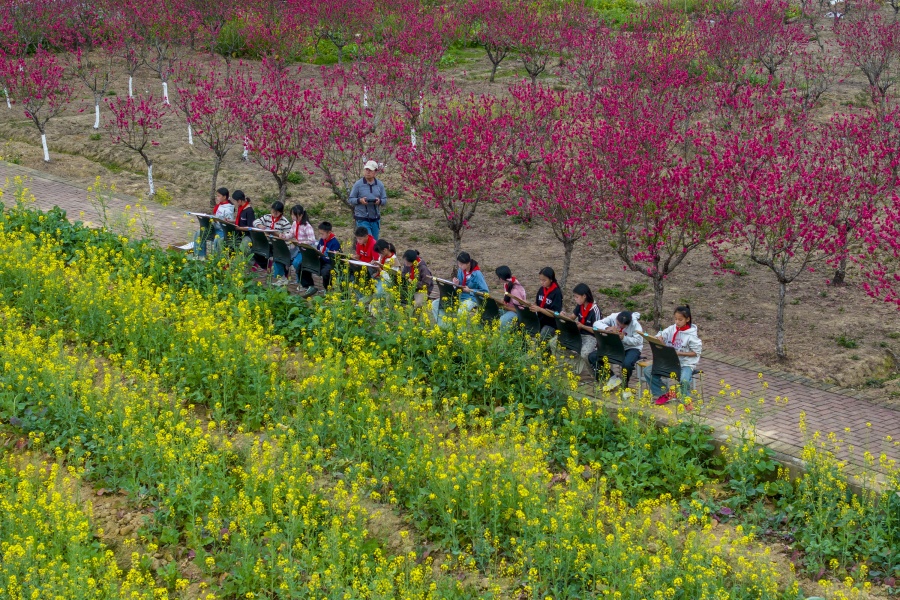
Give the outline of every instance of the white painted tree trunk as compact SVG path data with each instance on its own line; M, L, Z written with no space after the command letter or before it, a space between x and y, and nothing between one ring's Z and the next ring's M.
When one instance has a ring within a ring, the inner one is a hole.
M148 167L148 173L149 193L150 197L154 196L155 192L153 176L152 163Z
M128 82L128 92L129 98L133 98L133 77L129 75Z
M188 124L188 142L191 146L195 143L193 141L192 128L191 124Z
M50 162L49 152L45 134L41 134L41 138L44 157L44 162Z
M168 86L167 82L163 82L162 84L163 88L163 94L164 104L169 105Z
M5 96L8 109L12 108L9 95L8 89L4 87L4 96Z
M242 160L247 162L249 153L246 137L243 143L243 147Z
M363 108L368 108L367 90L367 86L364 86L363 104Z
M411 144L414 150L416 147L417 139L416 135L416 131L414 127L412 128L411 129Z
M95 103L95 122L93 128L95 130L99 129L100 125L100 107L99 103Z

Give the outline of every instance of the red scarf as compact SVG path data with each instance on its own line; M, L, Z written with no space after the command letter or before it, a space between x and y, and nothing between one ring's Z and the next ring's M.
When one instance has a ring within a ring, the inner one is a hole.
M579 321L584 325L586 325L586 318L590 313L594 305L593 303L586 303L588 304L583 304L580 310L580 316Z
M240 220L240 216L245 207L249 205L248 204L244 204L242 205L237 207L235 215L235 222L236 226L238 224Z
M541 288L543 292L543 296L539 306L542 308L544 308L548 300L549 294L558 288L557 282L552 282L549 288Z
M410 267L409 277L410 281L416 281L417 277L417 267L420 262L422 258L418 257L413 262Z
M378 259L379 263L383 266L384 266L387 260L395 256L394 254L390 254L389 256L380 255Z
M467 281L469 277L472 273L476 271L480 271L480 267L476 265L472 270L467 273L467 272L463 270L463 278L461 286L466 288Z
M686 331L691 327L691 324L688 324L682 327L677 327L677 325L671 341L672 347L675 347L675 341L679 332Z
M329 232L327 236L322 240L322 253L325 253L326 251L327 246L328 242L336 237L334 233L333 232Z
M299 240L299 232L300 222L298 221L293 223L293 230L292 237L295 239Z
M227 199L226 201L220 202L216 204L213 211L213 215L215 216L218 210L221 206L230 204L230 203Z

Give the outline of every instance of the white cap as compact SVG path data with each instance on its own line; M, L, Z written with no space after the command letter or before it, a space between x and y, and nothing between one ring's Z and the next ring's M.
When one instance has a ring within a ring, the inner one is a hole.
M364 168L369 170L376 171L378 170L378 164L377 162L373 160L369 160L369 161L365 163Z

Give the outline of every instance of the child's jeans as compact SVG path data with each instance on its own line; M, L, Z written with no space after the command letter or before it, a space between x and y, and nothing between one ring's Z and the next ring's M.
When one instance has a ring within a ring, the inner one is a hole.
M657 398L668 392L668 388L663 386L662 379L659 375L651 375L653 368L646 368L645 379L650 388L652 397ZM685 397L690 395L693 372L693 367L687 366L681 366L680 380L681 396Z

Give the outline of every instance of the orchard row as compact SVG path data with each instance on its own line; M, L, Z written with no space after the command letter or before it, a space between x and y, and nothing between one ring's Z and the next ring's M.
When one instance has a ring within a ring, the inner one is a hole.
M835 283L843 283L848 265L859 264L862 283L872 296L900 305L900 198L895 194L900 115L891 96L900 56L900 25L887 8L859 2L843 16L830 7L770 0L747 0L733 6L701 5L692 17L656 3L632 12L622 23L612 23L590 6L571 2L477 0L439 5L403 0L248 2L165 1L151 14L132 1L93 4L40 0L6 5L1 76L9 97L22 106L41 134L47 161L45 125L70 104L77 79L94 93L97 129L111 74L124 65L130 79L141 68L150 68L160 78L162 97L130 94L105 100L111 117L105 125L112 141L132 150L145 161L152 195L152 168L164 116L174 112L186 121L188 133L215 154L210 199L222 159L235 148L274 176L282 199L299 170L318 175L344 207L366 159L397 168L404 184L429 206L440 209L458 249L480 203L499 202L511 216L547 223L564 250L563 287L578 243L609 243L627 267L648 277L655 291L655 314L661 314L665 280L697 247L710 246L718 268L725 268L730 250L745 249L752 260L769 268L779 289L776 351L783 357L783 316L787 287L811 268L831 266ZM504 60L518 59L530 78L492 93L465 93L439 70L450 46L470 40L483 45L495 71ZM819 109L833 86L855 68L867 77L867 106L827 116ZM297 67L294 62L325 44L334 46L339 64L314 69ZM189 47L222 56L225 61L187 60ZM554 71L563 85L543 85L545 71Z

